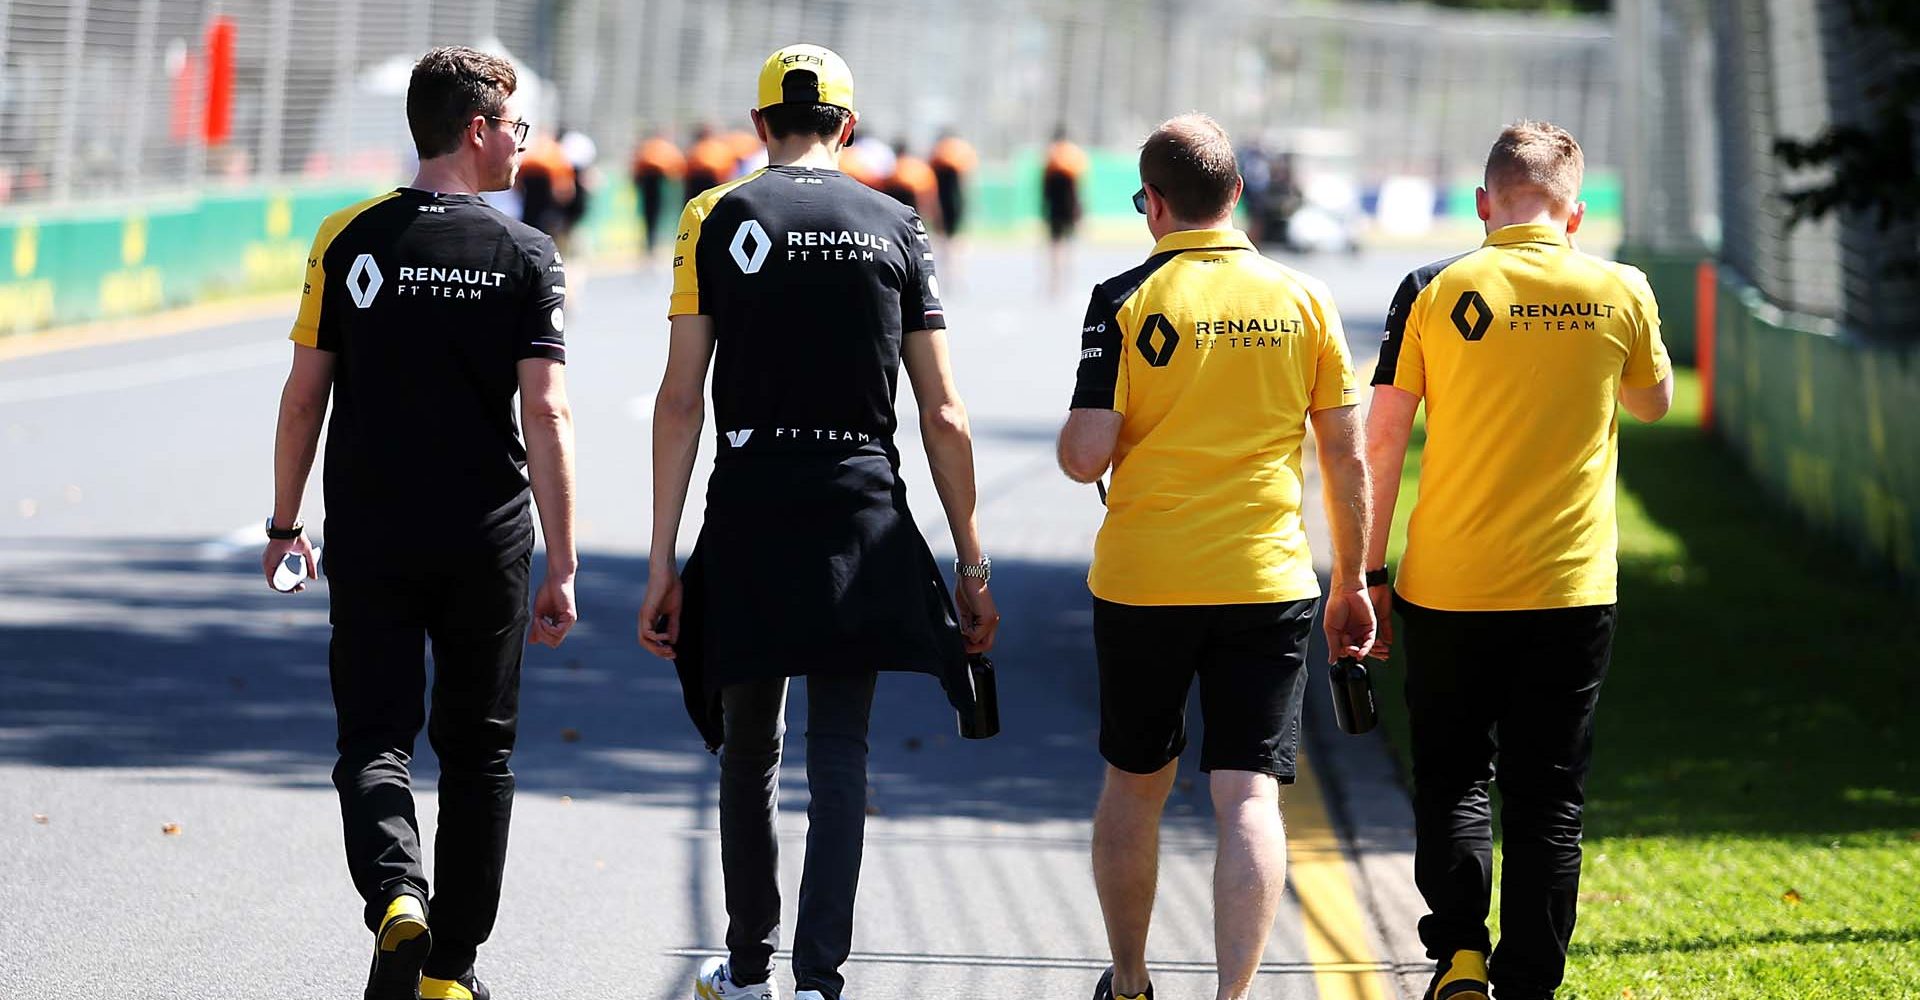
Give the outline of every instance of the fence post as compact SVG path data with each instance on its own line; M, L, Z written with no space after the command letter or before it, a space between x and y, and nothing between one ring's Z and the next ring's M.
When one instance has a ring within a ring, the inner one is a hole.
M88 0L70 0L64 44L59 116L56 126L55 150L51 166L51 194L56 203L68 201L72 189L76 138L79 126L78 103L84 65L84 35L89 5Z
M1700 420L1703 429L1711 431L1715 428L1714 404L1715 394L1715 354L1718 282L1716 262L1711 258L1701 260L1696 269L1695 338L1695 362L1701 386L1702 399Z

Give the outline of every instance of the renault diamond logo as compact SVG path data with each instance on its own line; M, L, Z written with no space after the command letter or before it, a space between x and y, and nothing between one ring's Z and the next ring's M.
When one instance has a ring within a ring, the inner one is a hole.
M371 305L383 282L383 277L372 255L363 253L357 257L346 277L346 286L357 308L366 309Z
M1156 368L1167 366L1179 340L1172 326L1162 314L1155 313L1146 318L1135 344L1149 365Z
M1493 317L1493 312L1481 294L1475 290L1469 290L1462 293L1451 312L1450 316L1457 329L1467 342L1477 342L1485 335Z
M772 242L765 230L757 220L748 219L739 226L729 246L730 254L744 274L756 274L764 264L772 246ZM749 241L753 243L753 249L748 249Z

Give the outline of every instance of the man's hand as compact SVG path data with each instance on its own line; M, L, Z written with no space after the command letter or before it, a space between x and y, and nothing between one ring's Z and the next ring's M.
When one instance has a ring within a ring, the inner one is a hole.
M304 533L297 538L288 540L269 540L263 554L263 572L270 588L276 572L289 553L297 553L305 557L308 579L318 579L317 564L310 544ZM302 592L306 588L303 582L295 585L291 592Z
M1384 661L1390 657L1394 637L1392 620L1393 592L1390 584L1383 584L1369 588L1368 596L1376 623L1375 641L1368 655L1372 659Z
M538 643L553 648L558 648L577 619L574 591L574 578L570 575L560 575L549 572L538 591L534 603L534 616L528 635L529 644Z
M966 652L970 654L983 653L991 649L1000 619L987 583L975 577L959 577L955 598Z
M673 647L679 636L683 594L680 576L676 567L655 568L650 575L646 597L639 614L638 625L638 639L643 648L663 659L673 660L677 655Z
M1329 651L1329 663L1346 658L1360 658L1366 656L1375 639L1375 620L1373 607L1364 591L1357 589L1336 589L1327 597L1323 618L1323 624Z

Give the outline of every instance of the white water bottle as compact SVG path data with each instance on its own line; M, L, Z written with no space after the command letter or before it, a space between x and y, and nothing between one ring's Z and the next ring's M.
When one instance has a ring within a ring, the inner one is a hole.
M275 570L271 580L271 586L277 591L284 593L291 593L308 577L307 559L301 552L288 552Z

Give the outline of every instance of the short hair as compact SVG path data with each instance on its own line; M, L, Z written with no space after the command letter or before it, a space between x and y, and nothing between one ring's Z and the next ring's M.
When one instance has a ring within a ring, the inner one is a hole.
M406 101L408 123L419 157L424 160L456 151L468 123L475 115L498 116L503 110L507 99L517 89L517 76L510 61L465 47L453 46L434 48L421 57L412 70Z
M815 103L780 103L760 109L769 134L773 139L785 139L795 135L830 140L838 138L851 113L846 109L835 105Z
M1152 185L1165 200L1176 219L1195 221L1214 219L1231 209L1239 176L1235 153L1226 130L1205 114L1193 113L1169 119L1153 131L1140 147L1139 170L1143 182Z
M1506 193L1527 188L1546 196L1558 204L1570 206L1578 200L1584 173L1584 155L1579 143L1566 129L1548 122L1527 120L1511 124L1504 128L1493 145L1486 162L1484 182L1489 194L1497 198L1504 197Z

